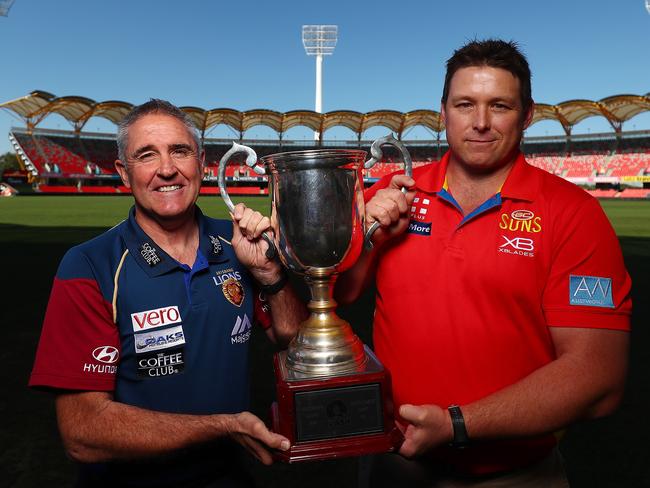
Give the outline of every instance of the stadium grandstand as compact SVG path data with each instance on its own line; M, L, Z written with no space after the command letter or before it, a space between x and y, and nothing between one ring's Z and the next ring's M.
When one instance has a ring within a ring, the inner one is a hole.
M650 130L623 131L623 124L638 114L650 110L650 93L645 95L616 95L598 101L572 100L555 105L537 104L532 124L547 120L557 121L564 131L562 135L524 138L522 148L530 163L575 183L599 198L650 198ZM102 117L117 124L132 107L129 103L118 101L97 102L80 96L57 97L44 91L35 91L23 97L0 104L0 108L10 111L24 122L24 127L12 127L9 138L21 164L21 171L11 175L14 183L22 178L35 192L55 194L123 194L129 191L121 182L113 166L117 154L114 134L85 132L83 128L91 117ZM218 162L231 145L232 140L206 138L206 132L223 123L239 135L238 142L252 146L260 156L279 152L311 149L318 147L360 148L369 151L371 142L362 138L367 129L378 126L385 127L401 140L411 127L424 126L433 136L430 141L404 139L416 167L439 160L447 149L444 133L444 125L438 112L431 110L417 110L405 113L389 110L361 113L347 110L324 113L302 110L283 113L262 109L243 112L226 108L207 110L196 107L181 107L191 116L203 138L207 164L202 193L217 193ZM267 178L256 174L244 164L243 157L227 167L226 179L232 194L268 194ZM385 161L364 173L364 183L369 184L401 167L397 154L387 147ZM613 129L609 132L594 134L572 134L573 126L591 116L604 117ZM304 126L318 133L320 138L313 141L284 140L285 133L295 126ZM248 140L243 138L245 131L257 125L269 126L278 135L274 140ZM73 127L68 131L46 129L37 127L47 116L55 113L63 116ZM356 140L346 141L326 140L323 134L337 125L355 132Z

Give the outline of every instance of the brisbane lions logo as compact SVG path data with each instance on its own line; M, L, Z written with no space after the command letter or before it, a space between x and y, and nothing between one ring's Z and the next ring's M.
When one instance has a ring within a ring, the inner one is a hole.
M222 291L226 299L231 303L239 307L243 303L244 297L244 289L241 282L232 277L227 279L222 282Z

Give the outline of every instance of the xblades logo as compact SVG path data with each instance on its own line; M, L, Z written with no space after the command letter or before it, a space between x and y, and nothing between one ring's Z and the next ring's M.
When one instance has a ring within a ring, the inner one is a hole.
M534 257L534 242L531 238L515 237L510 239L506 235L501 235L505 242L499 246L498 251L502 253L530 257Z
M508 239L506 236L502 236L506 242L500 246L502 248L507 246L511 246L514 249L528 251L533 251L534 249L533 240L528 238L516 237L512 239Z

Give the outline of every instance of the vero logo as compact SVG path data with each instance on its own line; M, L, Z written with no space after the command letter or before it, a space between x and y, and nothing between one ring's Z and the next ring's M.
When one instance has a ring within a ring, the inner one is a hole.
M133 330L137 332L158 327L167 326L181 322L181 318L179 310L177 306L170 306L139 312L131 314Z

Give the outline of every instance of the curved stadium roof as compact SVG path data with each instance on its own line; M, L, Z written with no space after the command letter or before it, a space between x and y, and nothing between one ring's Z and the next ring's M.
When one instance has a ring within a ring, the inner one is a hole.
M209 129L220 124L228 125L241 135L249 128L259 125L269 126L281 136L289 129L296 126L305 126L322 134L332 127L343 126L355 132L360 140L364 131L374 126L384 126L397 134L399 139L407 129L416 126L423 126L438 134L445 130L439 112L431 110L416 110L406 113L390 110L381 110L365 113L346 110L333 111L322 114L308 110L297 110L284 113L265 109L258 109L241 112L230 108L218 108L207 110L197 107L187 106L180 108L189 114L203 135ZM102 117L116 124L133 108L132 104L120 101L97 102L88 98L77 96L57 97L50 93L36 90L23 97L0 104L0 108L12 111L23 119L29 129L35 128L44 118L53 113L59 114L72 124L75 131L79 132L91 117ZM552 105L542 103L536 104L532 124L549 119L561 124L566 134L570 135L573 126L588 117L603 116L616 132L620 132L624 122L641 113L650 110L650 93L643 95L614 95L597 101L585 100L571 100Z

